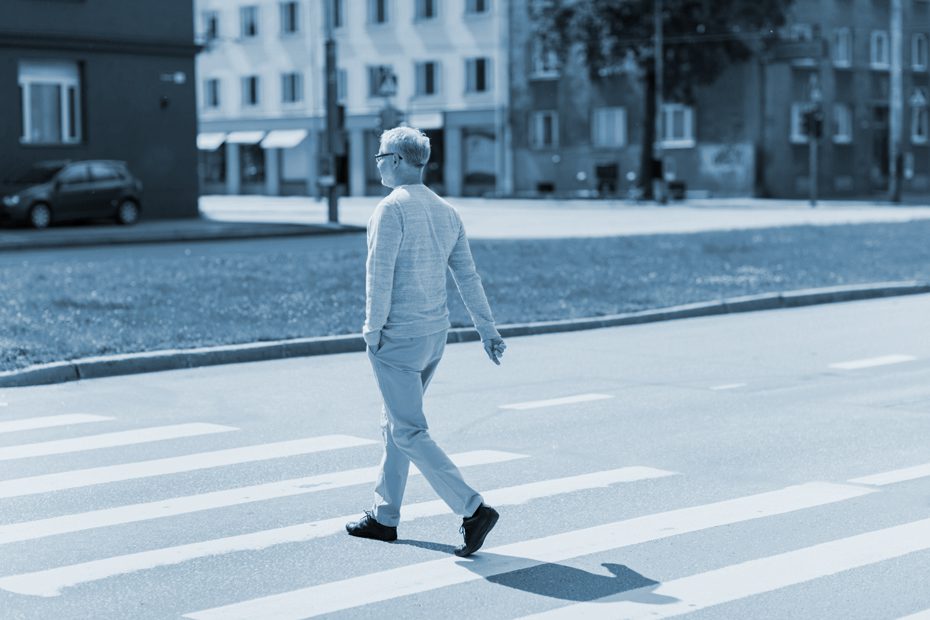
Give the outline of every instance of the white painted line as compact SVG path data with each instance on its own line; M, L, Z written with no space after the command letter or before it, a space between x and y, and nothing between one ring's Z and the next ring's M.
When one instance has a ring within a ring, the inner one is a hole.
M110 417L85 414L67 414L65 415L48 416L15 420L4 422L0 422L0 433L5 433L47 428L114 420Z
M195 559L244 551L256 551L282 544L302 542L344 532L345 523L358 517L354 514L329 519L167 548L158 549L39 571L0 578L0 589L19 594L48 597L60 595L64 588L158 567L178 564ZM643 467L629 467L499 489L483 493L485 500L490 504L498 506L517 505L533 500L587 489L608 487L612 484L671 476L673 472ZM447 514L449 509L441 499L404 506L404 521Z
M581 394L581 395L545 400L502 405L498 408L505 409L524 410L563 405L594 401L615 398L611 395L601 394Z
M123 481L219 467L373 444L378 443L372 440L343 435L328 435L303 439L249 446L161 459L79 470L0 481L0 498L16 497Z
M0 402L0 407L7 407L8 405L8 403L4 402Z
M917 360L916 357L909 355L888 355L877 357L830 364L829 367L832 368L847 370L854 370L901 363Z
M716 391L730 390L744 387L748 384L742 383L735 383L733 384L728 384L716 386L711 387L710 389Z
M200 494L171 498L165 500L135 504L31 521L0 525L0 544L30 540L56 535L83 531L96 528L137 522L254 502L318 492L361 484L375 482L379 471L378 467L362 468ZM457 465L463 467L500 463L527 457L525 455L495 451L473 451L450 456ZM410 475L420 475L419 471L412 465Z
M299 619L313 617L481 579L546 563L561 562L571 558L598 553L682 534L805 509L859 497L875 491L859 486L824 483L808 483L771 492L645 516L484 550L468 561L453 557L407 566L187 614L183 617L196 620Z
M241 430L234 427L203 423L182 424L138 429L35 443L4 447L0 448L0 461L62 454L138 444Z
M903 617L902 617L897 620L930 620L930 609L922 611Z
M930 518L815 545L793 551L736 564L670 581L656 587L644 588L525 617L540 620L584 618L588 620L623 618L628 619L647 619L673 617L866 566L930 548ZM640 592L658 600L651 602L635 600Z
M930 463L890 471L857 478L849 480L850 483L877 486L884 486L901 482L913 480L926 477L930 477Z

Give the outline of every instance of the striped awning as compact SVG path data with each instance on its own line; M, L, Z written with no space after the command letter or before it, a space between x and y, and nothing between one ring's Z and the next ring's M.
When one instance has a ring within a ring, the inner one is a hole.
M209 133L199 133L197 137L197 146L199 150L213 151L219 148L226 139L227 134L223 132L213 132Z
M300 144L307 136L307 130L301 129L293 130L271 130L261 142L261 146L266 149L273 148L292 148Z

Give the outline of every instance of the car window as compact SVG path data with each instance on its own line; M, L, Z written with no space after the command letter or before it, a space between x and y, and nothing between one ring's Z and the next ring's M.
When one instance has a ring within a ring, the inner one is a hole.
M94 163L90 165L90 171L94 181L100 181L120 179L121 177L117 169L108 164L102 163Z
M59 174L58 179L62 184L75 184L85 182L89 180L87 165L81 164L69 166Z

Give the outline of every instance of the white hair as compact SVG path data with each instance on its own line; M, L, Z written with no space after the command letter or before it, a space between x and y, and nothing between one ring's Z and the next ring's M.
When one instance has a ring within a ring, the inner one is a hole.
M397 153L410 164L416 167L424 167L428 161L431 153L430 140L422 131L409 127L397 127L386 131L380 135L380 140L383 150Z

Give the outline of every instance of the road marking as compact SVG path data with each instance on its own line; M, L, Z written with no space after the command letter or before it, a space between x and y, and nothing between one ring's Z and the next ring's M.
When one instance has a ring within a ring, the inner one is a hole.
M0 448L0 461L79 452L105 448L133 445L189 437L193 437L241 430L234 427L203 423L190 423L146 428L58 440L4 447Z
M902 617L897 620L930 620L930 609L922 611L903 617Z
M275 459L324 451L368 445L379 443L372 440L343 435L328 435L315 437L186 455L182 456L50 474L0 481L0 498L9 498L84 487L114 482L138 479L244 463Z
M611 395L601 394L583 394L574 396L546 400L534 401L504 405L502 405L498 408L505 409L524 410L554 406L601 400L615 398Z
M916 357L909 355L888 355L877 357L829 364L829 368L833 368L847 370L853 370L902 363L916 360Z
M742 387L744 387L748 384L742 383L736 383L732 384L728 384L716 386L711 387L710 389L715 391L719 391L736 389Z
M0 525L0 544L23 541L103 527L130 523L279 498L318 492L360 484L376 482L379 467L367 467L275 482L137 504L128 505L31 521ZM457 454L450 456L458 467L467 467L499 463L528 457L526 455L497 451L483 450ZM411 466L410 475L420 475L415 466Z
M850 483L877 486L884 486L901 482L913 480L930 476L930 463L890 471L857 478L849 480Z
M647 619L673 617L783 588L925 550L930 548L930 518L815 545L793 551L736 564L674 580L654 587L642 588L579 604L570 605L548 612L527 616L523 619L546 620L584 618L588 620L621 618L630 619ZM654 600L650 602L641 600L647 597Z
M607 551L682 534L791 512L855 498L876 491L859 486L814 482L770 492L645 516L488 549L468 561L452 557L407 566L187 614L183 617L197 620L302 619L481 579L534 566Z
M275 545L302 542L344 532L345 523L359 516L354 514L329 519L172 547L158 549L39 571L0 578L0 589L19 594L48 597L60 595L62 589L111 577L163 566L179 564L194 559L243 551L259 551ZM483 493L485 500L490 504L498 506L519 505L533 500L587 489L608 487L613 484L672 476L674 472L644 467L627 467L618 469L533 483L494 490ZM448 506L441 500L411 504L404 507L405 520L449 514Z
M15 420L0 423L0 433L4 433L47 428L113 420L115 418L110 417L84 414L67 414L65 415L48 416Z

